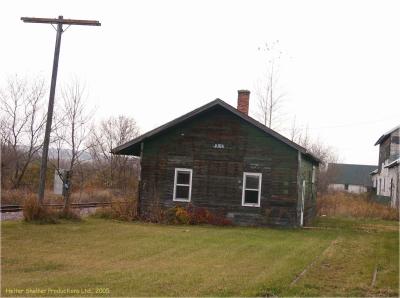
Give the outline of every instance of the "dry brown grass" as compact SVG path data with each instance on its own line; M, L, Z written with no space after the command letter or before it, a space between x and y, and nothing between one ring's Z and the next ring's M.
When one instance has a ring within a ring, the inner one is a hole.
M17 190L10 189L6 190L2 189L1 196L1 204L4 205L24 205L26 199L30 198L31 196L35 196L38 194L37 193L27 189L15 189ZM64 201L63 200L62 196L53 194L51 191L46 191L45 195L45 199L44 202L47 203L61 203Z
M399 220L399 210L386 205L377 203L371 200L367 194L352 194L341 192L332 193L324 195L318 199L317 203L318 215L335 216L339 216L359 218L383 219L386 220Z
M87 203L88 202L111 202L115 197L111 190L105 189L89 189L82 192L74 192L71 196L72 201L75 202Z
M90 188L83 191L73 192L71 195L71 202L76 203L101 202L109 202L121 200L126 199L124 198L135 196L131 193L122 193L117 191L106 189L94 189ZM36 193L29 190L17 189L19 190L2 190L1 197L1 205L24 205L25 200L30 197L36 195ZM44 203L49 204L63 203L65 201L61 195L55 195L51 190L47 190L45 195Z
M79 214L75 211L70 209L66 210L62 209L56 209L46 206L40 206L36 196L34 195L28 195L24 201L23 208L23 217L26 222L31 222L43 224L49 223L53 224L58 223L60 219L69 220L79 221L81 219Z
M108 207L98 208L93 216L100 218L120 220L127 221L132 221L138 218L137 209L137 200L134 198L126 198L124 199L115 199L111 202L111 206Z
M24 201L23 210L23 216L25 221L27 222L50 223L57 223L58 215L56 211L50 208L42 206L41 207L35 195L28 195Z
M31 191L27 190L18 189L14 190L13 189L9 190L2 189L1 196L1 204L4 205L14 204L23 205L24 202L26 198L33 194Z

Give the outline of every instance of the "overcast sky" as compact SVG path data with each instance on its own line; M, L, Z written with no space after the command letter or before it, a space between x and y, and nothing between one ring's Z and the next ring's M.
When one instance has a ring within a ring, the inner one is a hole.
M238 88L251 90L251 111L254 116L258 105L255 92L256 82L264 75L265 55L257 49L266 43L279 39L279 47L284 53L280 69L280 86L285 93L283 131L290 128L294 115L299 125L308 126L310 135L336 148L341 160L347 163L377 164L378 150L372 145L382 134L400 123L400 22L398 1L156 1L4 1L0 2L0 70L1 86L9 75L33 76L41 75L50 83L55 37L55 31L50 25L22 23L21 16L78 18L100 20L102 27L71 26L63 35L57 88L75 76L85 84L88 91L88 106L96 108L96 120L122 114L134 117L143 133L217 98L236 106Z

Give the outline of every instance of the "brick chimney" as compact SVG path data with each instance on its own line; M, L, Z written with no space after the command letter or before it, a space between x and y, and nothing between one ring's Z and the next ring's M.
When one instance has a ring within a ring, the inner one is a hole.
M237 110L247 115L248 115L249 109L249 103L250 91L246 90L238 90L238 97Z

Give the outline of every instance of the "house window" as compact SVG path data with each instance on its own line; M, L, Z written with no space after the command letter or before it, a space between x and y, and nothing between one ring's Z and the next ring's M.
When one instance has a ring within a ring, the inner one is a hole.
M260 207L261 188L262 174L260 173L254 173L244 172L243 175L243 179L242 202L242 206L256 207Z
M345 190L348 190L349 189L349 185L347 184L345 184L344 187Z
M190 202L191 198L192 184L192 169L176 168L175 169L174 186L173 197L173 201L175 201Z

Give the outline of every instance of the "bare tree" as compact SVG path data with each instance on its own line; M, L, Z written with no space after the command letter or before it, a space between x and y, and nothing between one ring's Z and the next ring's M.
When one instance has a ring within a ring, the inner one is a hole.
M313 145L309 134L309 128L308 123L307 126L306 125L305 129L301 130L300 131L297 138L297 143L299 144L305 148L310 149L312 146Z
M10 180L12 188L16 189L20 187L23 178L29 165L42 147L42 134L45 122L45 114L42 109L43 99L45 95L44 80L39 79L29 82L16 76L12 78L9 78L5 88L0 90L1 113L0 130L1 137L2 167L11 167L11 175Z
M307 127L297 135L297 140L300 145L307 149L307 151L311 153L315 156L320 159L320 163L319 167L317 188L319 192L327 192L329 182L332 177L332 172L328 172L328 163L337 163L339 160L339 156L334 148L326 144L319 139L314 139L310 137L307 124Z
M76 79L61 90L62 104L57 114L56 119L58 119L56 126L53 128L55 137L53 141L56 143L57 151L57 162L56 169L64 185L67 185L64 195L65 200L64 205L64 210L68 210L70 205L70 198L75 167L81 162L82 153L83 154L89 149L86 145L86 139L88 136L90 131L90 127L89 123L93 114L87 110L84 100L85 100L85 89ZM63 148L68 152L67 171L68 169L67 175L62 174L60 168L60 153Z
M292 125L290 129L290 137L289 135L290 140L294 142L298 142L299 139L301 135L301 129L297 126L296 117L295 115L292 122Z
M339 156L334 148L326 144L319 139L315 139L311 137L309 133L309 129L308 125L304 128L300 127L296 122L296 118L295 116L290 130L289 137L292 141L297 143L306 149L315 156L320 159L320 163L318 175L318 182L317 186L319 192L323 192L327 191L329 181L332 176L332 171L328 172L327 167L329 163L337 163L339 160Z
M115 155L111 154L111 149L116 147L138 136L139 132L138 126L133 118L127 117L122 115L117 117L111 117L100 122L98 126L92 130L90 141L90 153L98 169L97 173L102 177L103 184L108 187L112 188L117 186L126 190L128 179L132 176L133 164L133 160L130 156Z
M282 105L285 95L280 89L279 84L279 74L278 72L282 53L278 48L279 40L271 43L266 43L264 47L258 49L266 53L266 72L264 76L256 85L256 93L258 100L258 118L262 123L270 128L276 128L279 124L279 120L281 117L281 111Z
M325 192L328 190L328 186L329 182L334 174L333 172L328 172L328 163L335 163L339 162L339 157L337 153L333 147L329 146L318 140L313 142L309 145L308 150L320 159L321 163L319 169L318 179L318 183L317 187L319 192Z

